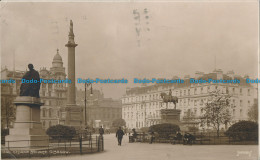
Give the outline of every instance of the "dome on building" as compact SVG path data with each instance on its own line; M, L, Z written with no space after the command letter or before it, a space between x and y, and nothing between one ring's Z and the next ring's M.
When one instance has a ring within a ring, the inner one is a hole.
M52 66L52 67L57 68L63 68L63 65L62 58L59 53L59 49L57 49L57 52L53 59Z
M62 58L59 53L59 50L57 48L57 52L53 59L53 62L62 62Z

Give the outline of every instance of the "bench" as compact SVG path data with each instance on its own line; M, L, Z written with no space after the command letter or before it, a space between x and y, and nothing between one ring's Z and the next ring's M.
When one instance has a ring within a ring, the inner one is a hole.
M198 142L201 144L204 144L201 142L206 142L210 143L211 140L207 138L196 138L195 141L195 145L197 141Z

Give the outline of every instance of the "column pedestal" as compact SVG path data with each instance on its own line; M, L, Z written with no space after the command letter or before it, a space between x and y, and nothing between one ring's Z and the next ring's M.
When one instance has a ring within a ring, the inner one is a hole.
M72 126L76 128L77 129L84 127L84 124L83 119L84 121L83 112L83 107L82 107L75 105L68 105L63 108L61 108L61 112L60 123L61 125Z
M161 122L164 123L170 123L178 125L180 125L180 116L181 110L175 109L161 109Z
M24 96L17 96L13 103L16 105L16 119L14 123L14 127L10 129L9 133L11 134L5 137L5 146L8 147L26 147L30 148L37 147L37 148L42 147L47 147L49 144L49 138L46 134L44 129L42 129L42 125L40 121L40 106L44 104L40 102L40 98ZM13 148L16 149L20 149L18 148Z

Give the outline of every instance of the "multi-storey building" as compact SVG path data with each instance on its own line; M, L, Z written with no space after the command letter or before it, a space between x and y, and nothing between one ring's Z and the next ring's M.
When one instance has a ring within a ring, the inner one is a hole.
M245 77L235 75L233 71L228 72L225 74L220 70L216 70L212 73L205 74L202 72L196 72L194 79L204 79L209 80L207 79L220 80L218 79L230 80L235 79L240 80L240 83L190 83L190 76L184 76L184 83L164 83L147 86L138 87L132 88L126 90L126 94L122 98L122 116L125 120L128 128L137 128L148 127L155 124L159 124L161 120L160 110L166 107L166 103L162 103L162 99L160 95L162 92L169 94L170 88L172 92L172 95L178 97L178 102L176 108L181 110L181 120L188 112L192 112L195 117L199 117L203 111L202 109L207 101L209 97L209 93L215 90L220 90L221 93L227 93L231 96L230 101L231 101L230 105L234 106L231 112L232 116L232 121L233 123L240 120L244 120L248 119L247 114L249 109L253 104L257 96L256 88L255 88L250 84L246 82ZM174 108L174 104L170 103L169 104L168 108Z
M49 128L50 126L60 124L59 119L60 121L60 108L66 104L67 91L67 87L66 83L42 83L41 86L40 91L40 95L41 99L44 103L44 104L41 108L41 121L45 129ZM65 67L63 67L63 63L62 58L59 53L59 49L53 59L52 64L52 66L49 71L45 68L41 68L39 74L40 72L40 76L42 79L51 80L51 79L58 80L65 80L66 78Z
M103 93L98 90L93 90L93 95L90 94L90 90L87 90L86 97L87 97L86 112L87 117L86 122L90 125L94 127L98 127L102 125L103 127L107 129L112 127L112 123L114 120L122 118L122 104L120 100L114 100L110 98L104 98L104 97ZM79 90L77 93L77 104L78 104L84 108L85 91Z

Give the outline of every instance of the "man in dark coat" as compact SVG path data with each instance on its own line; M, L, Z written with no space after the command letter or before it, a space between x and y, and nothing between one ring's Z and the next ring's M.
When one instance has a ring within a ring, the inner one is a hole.
M185 133L183 139L184 137L184 144L188 144L192 145L192 144L196 139L194 135L193 137L193 135L189 133Z
M34 71L34 66L31 64L28 65L29 71L25 73L25 74L22 78L22 83L20 89L20 96L28 96L40 98L39 93L41 83L40 82L40 78L39 74L35 69ZM23 83L24 82L26 83Z
M150 140L150 144L152 144L155 138L155 135L153 131L152 131L150 136L151 136Z
M104 128L103 130L102 126L100 126L99 131L100 136L103 136L104 132Z
M185 132L184 136L183 137L183 142L184 146L186 144L188 144L189 136L190 136L189 133Z
M118 145L122 146L121 145L122 139L124 134L123 130L121 128L120 126L116 133L116 136L118 140Z
M175 137L176 142L177 140L180 145L181 140L183 136L182 135L178 130Z

